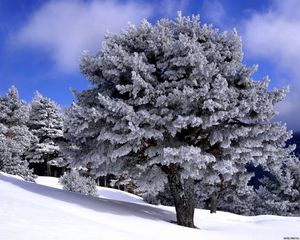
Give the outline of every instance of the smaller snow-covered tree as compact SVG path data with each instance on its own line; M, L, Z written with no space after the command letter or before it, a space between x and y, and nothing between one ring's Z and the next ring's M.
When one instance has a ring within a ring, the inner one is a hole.
M251 215L255 215L255 208L254 201L256 193L253 186L249 186L248 187L246 183L242 189L241 187L237 188L229 189L222 194L221 195L218 200L218 204L217 206L219 210L238 214L250 216Z
M300 164L299 159L293 156L292 156L283 163L281 178L278 177L278 179L282 184L281 191L281 195L283 195L283 200L285 200L289 201L287 212L287 215L295 215L300 216Z
M27 180L33 180L32 171L28 169L28 164L24 157L24 153L30 146L34 139L34 136L30 132L26 126L28 118L28 111L26 107L25 102L19 99L18 90L13 85L9 90L7 95L0 97L0 162L1 170L7 173L21 176L22 177Z
M29 107L29 118L28 125L30 130L37 139L37 143L32 146L26 154L26 159L30 162L30 166L34 168L35 173L39 175L58 175L51 172L51 168L64 166L67 163L63 155L60 145L63 141L63 116L58 105L52 100L41 95L41 94L37 92Z
M90 177L88 177L80 176L79 172L75 170L71 170L70 172L65 172L63 176L60 177L59 182L63 185L63 189L74 192L77 192L82 194L87 195L97 196L96 182Z
M291 155L283 161L282 165L278 168L274 168L270 169L271 178L266 177L262 180L262 184L257 192L255 203L256 214L266 214L287 215L300 216L300 163L298 158L293 155Z

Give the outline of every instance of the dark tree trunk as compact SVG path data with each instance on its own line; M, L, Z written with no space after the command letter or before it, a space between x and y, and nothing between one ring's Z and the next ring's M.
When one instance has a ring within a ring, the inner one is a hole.
M216 213L217 209L218 200L218 196L217 193L213 193L210 199L210 213Z
M210 213L215 213L217 212L218 202L221 196L223 195L226 188L225 183L226 185L226 183L222 174L219 175L220 179L220 183L218 184L219 188L219 190L212 193L212 194L209 200L210 206ZM228 183L227 181L227 187L232 185L230 180Z
M51 166L48 164L46 164L47 169L46 172L46 176L53 176L52 173Z
M49 157L47 154L45 157L44 155L44 160L42 164L43 164L44 171L43 176L51 176L50 173L50 166L48 165Z
M177 223L179 225L193 228L195 227L194 222L194 210L195 206L194 193L194 183L193 179L181 180L180 174L178 172L172 173L168 172L168 180L169 186L174 202L176 211Z

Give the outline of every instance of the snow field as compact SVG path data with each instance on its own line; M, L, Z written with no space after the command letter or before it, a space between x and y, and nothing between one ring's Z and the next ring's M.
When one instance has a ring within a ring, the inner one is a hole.
M91 240L108 239L126 239L130 240L145 239L174 239L237 240L283 239L289 237L300 238L300 217L263 216L249 217L223 212L211 215L209 211L197 209L195 213L195 222L199 229L191 229L179 226L170 222L175 221L174 207L155 206L144 203L141 198L131 194L122 192L114 189L98 188L99 197L84 196L76 193L64 191L58 183L58 179L49 177L39 177L35 183L26 182L17 177L6 174L0 172L0 240L7 240L78 240L87 239Z

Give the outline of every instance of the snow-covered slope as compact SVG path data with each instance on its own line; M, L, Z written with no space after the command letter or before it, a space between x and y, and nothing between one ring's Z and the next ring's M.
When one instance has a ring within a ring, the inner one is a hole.
M78 240L87 239L91 240L110 239L134 240L139 239L203 239L242 240L251 239L284 239L284 237L300 237L300 218L271 216L246 217L223 212L211 215L206 210L196 210L195 221L199 229L191 229L178 226L172 223L175 219L174 209L169 207L154 206L143 203L141 199L133 195L110 189L99 188L100 198L86 196L61 190L56 178L38 178L38 184L26 182L10 175L0 173L0 240L7 240L69 240ZM55 188L43 185L55 186Z

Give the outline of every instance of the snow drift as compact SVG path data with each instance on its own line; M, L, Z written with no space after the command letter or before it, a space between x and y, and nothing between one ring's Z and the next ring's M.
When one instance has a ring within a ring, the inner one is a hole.
M196 209L195 222L199 229L192 229L179 226L173 223L176 218L173 207L155 206L144 203L139 197L113 189L98 188L99 197L91 197L61 190L56 178L41 177L36 181L40 184L26 182L17 177L6 174L0 172L0 240L50 240L55 240L110 239L201 239L243 240L252 239L283 239L287 237L300 238L300 218L294 217L264 216L248 217L222 212L211 214L205 210Z

